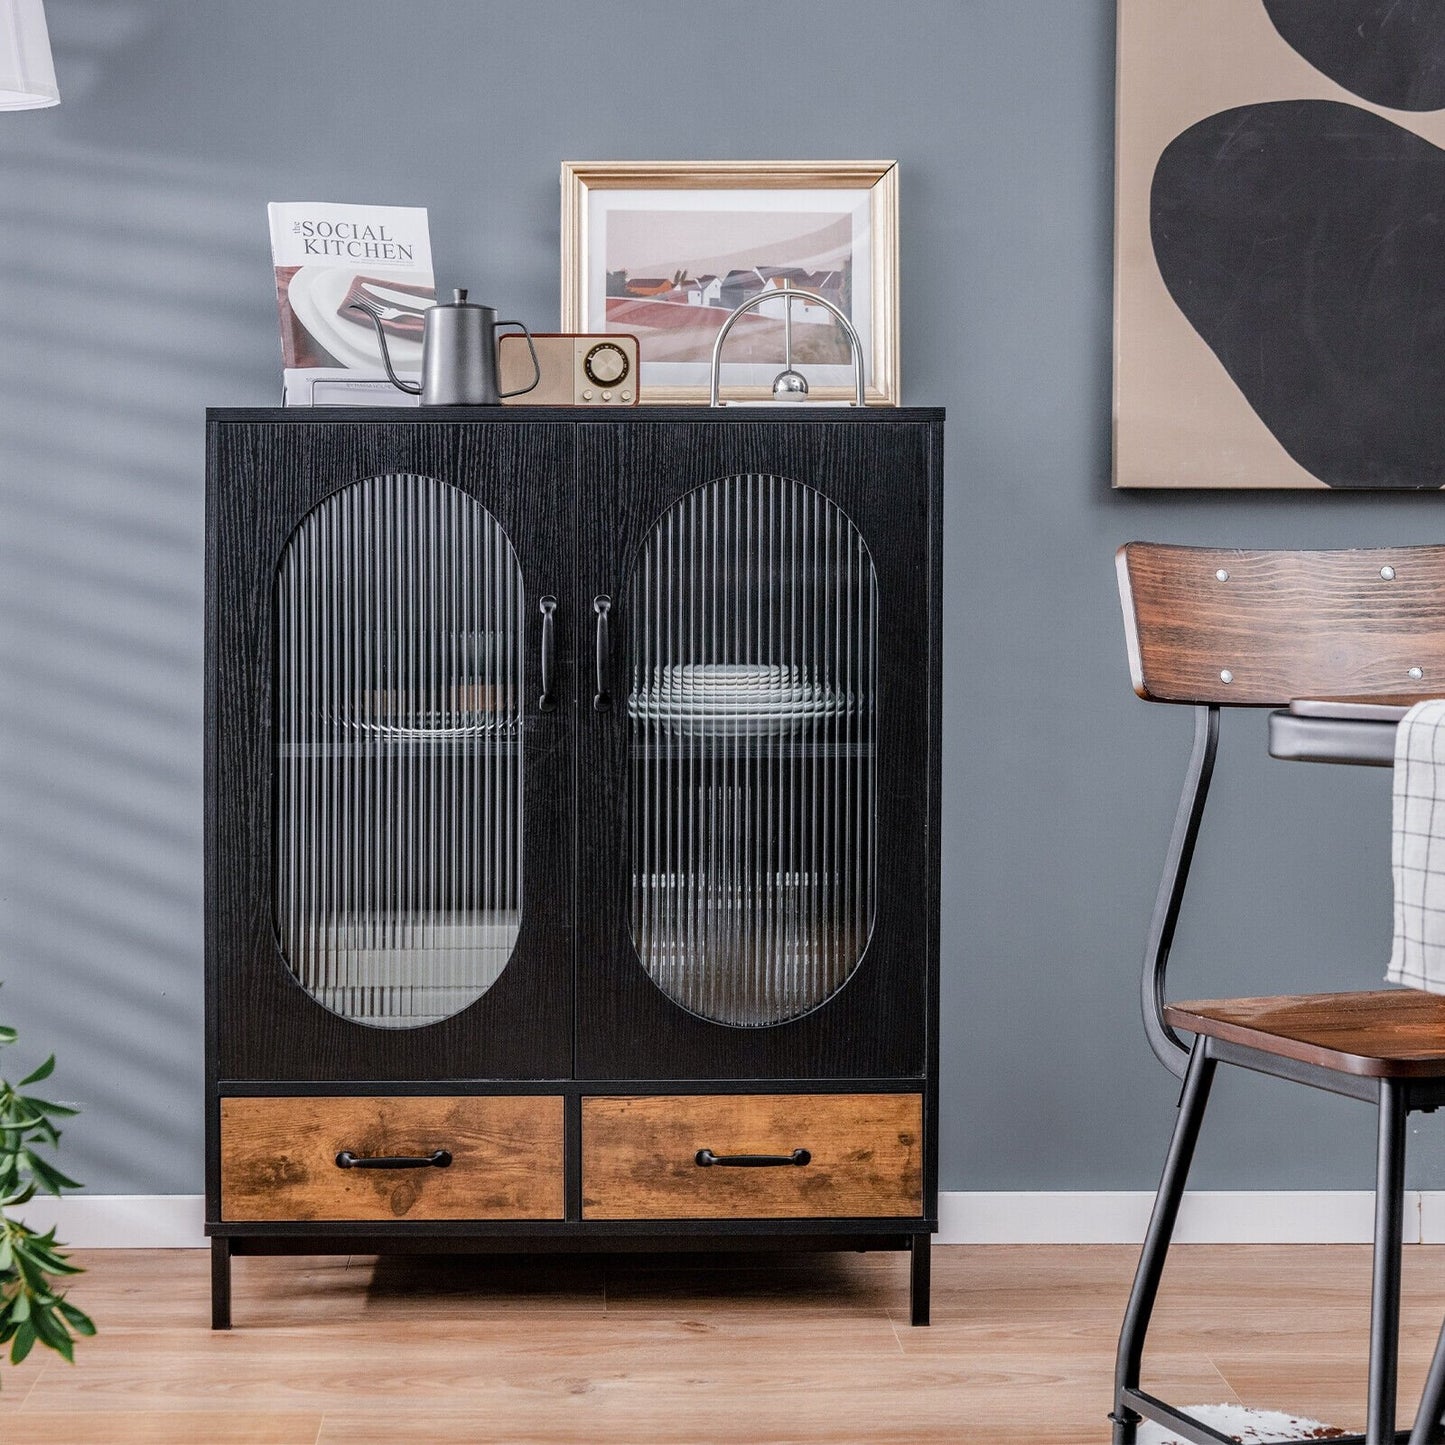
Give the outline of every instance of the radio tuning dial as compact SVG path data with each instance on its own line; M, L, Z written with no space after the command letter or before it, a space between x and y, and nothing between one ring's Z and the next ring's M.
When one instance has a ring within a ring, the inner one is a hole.
M585 356L583 366L587 378L598 386L613 386L625 378L629 370L629 362L626 353L614 343L602 342L591 348Z

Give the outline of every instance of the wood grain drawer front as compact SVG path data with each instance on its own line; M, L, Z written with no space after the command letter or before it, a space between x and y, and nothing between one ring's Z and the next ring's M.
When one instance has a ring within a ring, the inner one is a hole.
M583 1217L589 1219L910 1217L922 1215L922 1096L905 1094L773 1095L594 1097L583 1099ZM751 1167L722 1164L699 1165L698 1154L705 1150L722 1159L755 1156L790 1159L798 1149L807 1151L808 1162Z
M225 1221L557 1219L563 1218L563 1099L559 1096L479 1096L334 1097L233 1097L221 1100L221 1213ZM344 1150L359 1158L429 1157L441 1149L451 1155L450 1165L397 1168L338 1167L337 1156Z

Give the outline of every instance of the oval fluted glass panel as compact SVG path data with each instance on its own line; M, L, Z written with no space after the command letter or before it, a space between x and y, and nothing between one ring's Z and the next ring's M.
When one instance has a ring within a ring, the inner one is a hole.
M813 1010L843 986L867 948L875 911L876 579L867 547L848 517L814 489L784 477L746 474L714 481L687 494L662 517L640 550L625 600L629 645L631 936L640 961L658 987L682 1007L709 1020L741 1027L772 1026Z
M515 550L494 517L459 489L423 475L388 475L350 484L313 509L288 542L277 572L275 918L280 947L297 980L321 1005L350 1020L383 1028L415 1027L439 1021L469 1006L493 984L513 953L522 909L522 737L523 583Z

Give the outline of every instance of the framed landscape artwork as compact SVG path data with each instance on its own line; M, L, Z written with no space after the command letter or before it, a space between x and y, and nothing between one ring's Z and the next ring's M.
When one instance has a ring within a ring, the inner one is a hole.
M564 331L633 333L640 341L642 402L691 402L707 400L713 346L723 322L738 304L781 284L818 293L846 314L860 337L866 401L880 405L898 405L897 167L892 161L800 162L714 162L564 162L562 168L562 324ZM766 399L785 361L782 303L775 299L740 317L728 335L721 360L722 394L733 400ZM853 366L847 336L825 307L793 302L791 327L794 365L806 376L813 400L851 400L854 396Z
M1445 5L1374 0L1118 0L1118 40L1114 434L1114 483L1118 487L1436 489L1445 484L1445 32Z

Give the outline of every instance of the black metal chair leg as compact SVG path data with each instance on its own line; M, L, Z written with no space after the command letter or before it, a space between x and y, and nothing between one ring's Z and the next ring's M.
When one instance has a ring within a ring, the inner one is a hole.
M229 1238L217 1237L211 1240L211 1278L212 1330L227 1330L231 1328L231 1251Z
M1442 1429L1441 1418L1445 1411L1445 1325L1440 1334L1408 1445L1441 1445L1445 1440L1445 1429Z
M930 1322L931 1235L925 1234L914 1234L911 1241L910 1298L912 1326L927 1326Z
M1140 1416L1125 1402L1125 1391L1139 1388L1144 1341L1154 1306L1217 1063L1207 1055L1206 1038L1198 1036L1192 1048L1179 1103L1179 1111L1144 1242L1119 1341L1116 1369L1113 1445L1135 1445Z
M1407 1110L1403 1087L1398 1081L1381 1082L1379 1094L1378 1143L1366 1437L1367 1445L1394 1445L1395 1439L1404 1172Z

